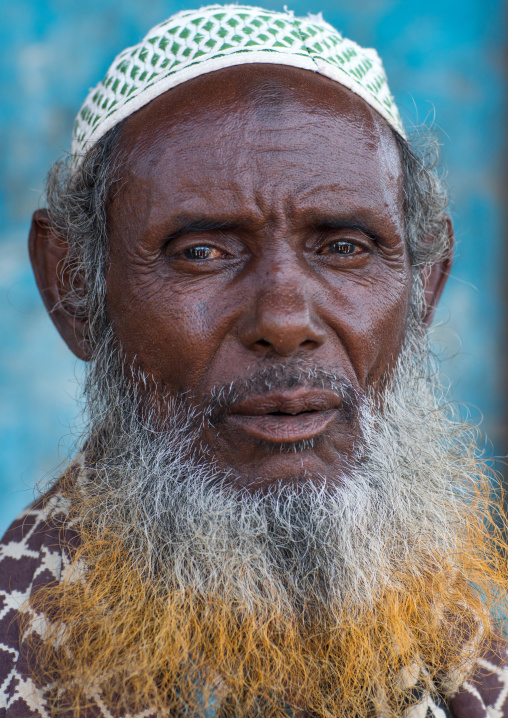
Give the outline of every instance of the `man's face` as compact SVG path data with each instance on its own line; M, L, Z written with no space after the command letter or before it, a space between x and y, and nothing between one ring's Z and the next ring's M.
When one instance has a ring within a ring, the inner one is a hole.
M107 313L127 359L136 363L172 396L184 393L192 407L203 409L213 391L233 384L239 397L216 421L206 423L202 442L211 457L244 485L256 486L301 476L337 479L351 458L359 429L344 396L319 376L334 375L355 394L378 388L398 357L405 333L411 289L411 271L404 235L401 169L397 147L388 127L361 99L335 83L307 71L265 64L225 69L193 80L165 93L126 120L119 145L126 158L109 209L110 262L107 274Z

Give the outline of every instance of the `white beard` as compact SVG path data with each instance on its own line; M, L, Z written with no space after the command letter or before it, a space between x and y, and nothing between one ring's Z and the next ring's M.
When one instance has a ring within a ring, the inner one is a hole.
M277 483L264 493L235 489L232 473L222 472L194 450L201 427L182 400L167 400L164 433L155 428L153 414L145 411L141 420L133 384L122 378L122 370L115 366L112 334L107 338L101 361L97 362L88 387L91 414L96 416L90 434L90 446L100 443L100 460L91 459L92 477L86 488L94 503L85 521L97 531L110 526L120 534L137 566L149 576L173 588L189 588L238 601L251 611L268 601L285 615L307 607L313 611L371 606L386 587L397 588L397 576L418 575L421 556L428 552L451 553L458 539L459 508L465 504L464 487L475 478L474 451L468 429L453 420L440 402L435 367L429 367L425 342L411 331L391 380L382 397L362 396L358 410L363 439L353 466L332 485L315 476L306 481ZM135 383L150 385L138 370Z

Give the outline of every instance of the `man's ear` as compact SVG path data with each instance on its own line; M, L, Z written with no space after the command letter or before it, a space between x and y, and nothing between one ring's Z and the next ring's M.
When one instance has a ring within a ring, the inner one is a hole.
M438 303L450 273L453 259L454 241L454 233L451 219L447 216L446 220L448 235L448 241L449 250L447 256L439 262L429 267L425 267L422 273L422 277L425 297L425 312L423 317L423 321L426 326L430 326Z
M90 356L90 349L87 339L87 322L77 309L73 311L72 301L68 301L71 284L69 273L66 269L66 260L69 248L67 242L53 231L50 219L47 210L42 209L36 211L33 216L29 237L29 254L37 285L48 313L60 334L73 353L82 360L88 360Z

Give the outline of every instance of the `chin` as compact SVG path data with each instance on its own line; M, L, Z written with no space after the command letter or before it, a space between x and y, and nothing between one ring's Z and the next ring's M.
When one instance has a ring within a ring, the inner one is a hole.
M247 472L230 469L229 480L234 487L252 492L266 492L271 488L284 484L296 486L312 484L316 486L333 485L342 486L344 475L351 466L350 461L345 457L332 465L328 465L311 450L307 449L303 450L296 445L284 443L279 446L271 446L271 455L261 460L255 470Z

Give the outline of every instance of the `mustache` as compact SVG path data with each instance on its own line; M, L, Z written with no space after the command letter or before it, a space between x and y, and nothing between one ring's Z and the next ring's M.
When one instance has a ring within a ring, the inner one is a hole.
M354 423L365 395L342 373L322 368L300 366L296 364L289 365L283 364L262 368L249 375L222 385L215 385L201 400L203 419L212 424L219 422L239 403L255 397L261 397L277 392L289 392L299 389L317 389L334 393L340 399L342 416L349 423Z

